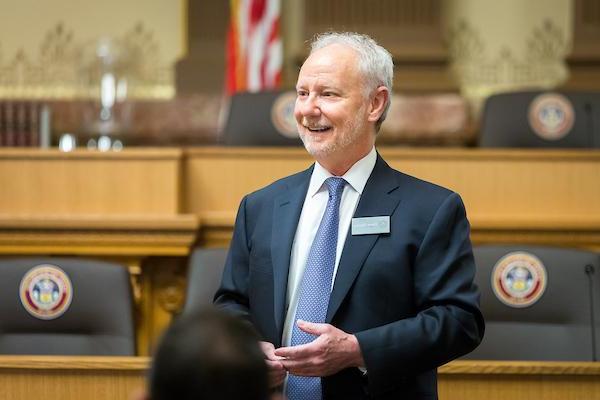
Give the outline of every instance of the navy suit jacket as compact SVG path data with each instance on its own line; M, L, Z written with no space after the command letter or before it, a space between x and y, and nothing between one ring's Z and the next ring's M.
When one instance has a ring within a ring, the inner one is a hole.
M484 330L484 321L479 309L479 294L473 283L475 268L469 236L469 226L462 201L456 193L393 170L379 157L360 198L354 217L390 216L390 233L354 236L349 231L342 253L328 307L326 322L357 336L368 373L364 375L356 368L348 368L323 379L324 399L437 399L436 367L473 350L480 343ZM216 304L249 320L265 340L280 347L286 310L286 291L292 244L312 172L312 168L280 180L245 197L240 206L220 288L215 296Z

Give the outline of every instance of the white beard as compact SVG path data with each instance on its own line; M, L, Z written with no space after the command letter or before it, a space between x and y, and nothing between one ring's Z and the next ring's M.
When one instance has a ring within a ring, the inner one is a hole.
M310 135L305 135L303 130L300 126L298 127L299 135L308 153L315 157L324 157L343 150L348 147L356 141L366 129L366 122L360 121L363 117L365 105L363 105L355 115L354 119L345 122L343 128L346 134L337 136L335 141L320 142L312 140L314 137ZM305 126L310 126L304 118L302 124Z

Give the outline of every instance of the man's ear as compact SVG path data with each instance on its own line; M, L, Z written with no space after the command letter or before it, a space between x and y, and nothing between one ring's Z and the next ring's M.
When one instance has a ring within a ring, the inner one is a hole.
M369 112L368 119L369 122L376 122L380 118L384 111L390 95L389 90L384 86L379 86L375 91L371 99Z

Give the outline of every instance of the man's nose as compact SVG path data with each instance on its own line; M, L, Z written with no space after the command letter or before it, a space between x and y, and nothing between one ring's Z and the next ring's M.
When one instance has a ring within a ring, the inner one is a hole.
M314 94L310 94L310 95L299 101L299 106L301 114L305 116L318 116L321 112L319 103L317 98Z

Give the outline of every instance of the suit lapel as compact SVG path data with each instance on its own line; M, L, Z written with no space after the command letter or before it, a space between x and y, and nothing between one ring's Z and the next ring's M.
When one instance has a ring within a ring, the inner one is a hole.
M379 155L373 171L363 191L357 208L354 217L391 216L396 208L400 200L400 193L397 180L394 172ZM330 323L356 278L373 246L380 235L361 235L353 236L349 230L344 246L338 268L333 289L331 294L326 318L326 322Z
M302 173L294 180L289 183L287 190L277 196L274 200L274 204L272 226L271 253L274 281L274 304L275 324L277 331L278 337L281 337L285 312L287 285L291 252L293 241L312 172L312 167Z

